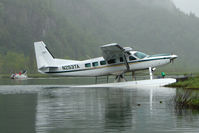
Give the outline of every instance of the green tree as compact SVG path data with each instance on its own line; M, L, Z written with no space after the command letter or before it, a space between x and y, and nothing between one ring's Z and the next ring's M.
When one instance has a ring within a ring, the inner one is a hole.
M0 18L2 15L4 10L4 6L0 1Z
M3 67L2 69L3 63L3 58L1 54L0 55L0 72L2 72L2 71Z
M28 60L29 59L25 57L24 54L21 54L13 52L7 52L7 53L3 58L2 70L0 71L3 73L10 73L17 72L19 71L27 68L26 63L27 65Z

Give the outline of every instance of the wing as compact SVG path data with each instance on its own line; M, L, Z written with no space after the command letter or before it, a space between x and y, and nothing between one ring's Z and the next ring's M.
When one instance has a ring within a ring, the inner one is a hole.
M123 55L127 53L128 55L130 50L131 52L132 48L128 47L121 47L119 44L115 43L111 43L113 44L109 44L101 46L102 53L102 57L103 56L105 60L109 60L115 58L119 58L125 56Z

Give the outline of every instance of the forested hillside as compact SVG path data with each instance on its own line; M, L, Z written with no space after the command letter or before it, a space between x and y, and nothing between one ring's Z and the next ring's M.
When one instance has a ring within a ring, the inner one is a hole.
M15 70L17 71L23 68L27 69L32 72L36 72L35 70L36 66L34 57L33 42L42 40L46 43L48 47L56 57L78 59L84 59L88 56L92 57L99 56L101 51L100 52L99 46L104 44L116 42L124 46L130 46L137 50L143 51L149 54L162 53L166 53L171 52L179 55L179 60L175 63L176 69L174 70L183 71L197 71L199 63L198 53L199 49L199 19L192 14L190 15L186 15L178 10L169 0L97 0L0 0L0 73L7 73Z

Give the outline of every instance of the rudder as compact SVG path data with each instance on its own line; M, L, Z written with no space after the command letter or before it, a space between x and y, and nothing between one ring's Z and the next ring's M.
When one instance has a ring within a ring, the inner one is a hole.
M52 65L54 61L54 57L53 56L49 51L43 41L39 42L34 42L35 53L37 65L38 70L42 68L42 67L46 67Z

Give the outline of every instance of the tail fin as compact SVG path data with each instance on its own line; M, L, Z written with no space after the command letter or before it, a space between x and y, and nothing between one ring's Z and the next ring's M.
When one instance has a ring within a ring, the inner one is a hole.
M38 70L44 67L47 67L52 65L54 61L54 57L53 56L49 51L44 43L45 42L40 41L42 42L36 42L34 43L35 53L36 57L37 65Z

